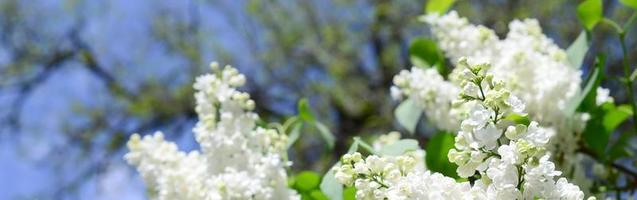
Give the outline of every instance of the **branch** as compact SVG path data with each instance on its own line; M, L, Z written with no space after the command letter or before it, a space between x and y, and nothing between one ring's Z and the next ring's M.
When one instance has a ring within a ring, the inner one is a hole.
M38 73L32 78L19 84L17 97L15 99L11 104L11 106L7 116L6 117L6 122L10 130L17 132L20 128L20 123L19 121L24 104L35 89L38 86L46 81L55 70L59 69L60 65L73 57L75 52L71 51L61 51L59 52L55 52L45 63L42 71Z
M630 169L622 165L615 163L610 163L610 167L611 166L619 171L623 172L624 174L629 175L633 178L633 181L637 181L637 172L633 171ZM590 156L596 160L599 161L601 160L597 154L584 146L580 145L581 146L580 149L577 150L577 152L583 153Z

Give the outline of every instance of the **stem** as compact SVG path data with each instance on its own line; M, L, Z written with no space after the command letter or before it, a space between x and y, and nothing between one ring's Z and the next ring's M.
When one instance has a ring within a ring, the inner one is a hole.
M630 67L628 61L628 54L625 42L625 34L622 30L619 34L623 57L623 61L622 62L624 71L625 79L625 83L631 107L632 107L633 115L632 114L634 131L637 131L637 107L635 99L633 85L633 81L631 78L631 72Z
M613 27L617 33L621 35L624 34L624 29L615 22L611 20L606 18L602 18L601 22L605 23Z
M637 17L637 12L634 12L632 16L628 19L628 21L624 23L623 29L626 30L630 30L629 28L632 23Z
M383 179L380 179L376 176L372 175L372 180L379 184L381 187L382 188L388 188L390 187L381 180Z
M481 81L482 82L481 80L478 84L479 89L482 97L481 100L484 101L486 100L486 97L483 91L483 89L481 85Z

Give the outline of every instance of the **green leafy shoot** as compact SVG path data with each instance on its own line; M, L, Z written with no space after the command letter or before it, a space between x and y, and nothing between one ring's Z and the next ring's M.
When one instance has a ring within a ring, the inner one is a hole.
M409 48L409 54L411 62L414 66L424 68L435 67L442 76L446 77L449 72L445 66L445 58L443 53L437 46L436 42L432 40L425 38L415 38L412 42Z
M299 118L305 122L311 125L318 130L320 135L325 142L328 149L333 149L336 141L336 139L332 132L331 132L327 126L317 120L310 108L309 103L306 99L302 99L298 101L298 106ZM288 147L294 143L288 143ZM295 136L294 141L299 138ZM299 127L299 132L301 131Z
M426 13L434 13L443 14L452 6L455 1L456 0L429 0L426 5L425 9Z
M577 69L581 68L585 57L588 51L589 47L590 37L588 37L588 35L586 31L582 31L578 36L574 42L570 45L566 51L569 62L571 63L573 67Z
M592 30L603 18L603 7L602 0L587 0L580 3L577 7L577 16L578 18L587 30Z
M453 134L445 132L439 132L432 137L428 142L425 151L426 149L427 154L426 159L426 163L429 170L436 172L438 172L450 177L458 178L456 171L457 166L449 161L447 155L450 149L454 147L455 140Z

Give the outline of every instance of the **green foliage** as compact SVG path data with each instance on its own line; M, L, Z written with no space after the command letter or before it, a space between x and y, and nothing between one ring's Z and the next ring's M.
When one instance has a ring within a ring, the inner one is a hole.
M392 144L384 146L380 151L381 156L382 155L395 156L402 155L404 152L417 150L419 148L418 141L411 139L402 139Z
M599 86L604 75L602 75L605 58L604 56L600 56L597 61L598 61L596 65L588 79L584 89L569 102L565 110L565 116L573 116L576 110L584 111L588 110L595 105L596 90Z
M294 188L298 190L299 191L308 192L318 187L321 179L320 175L315 172L311 171L304 171L295 176L295 181Z
M603 160L612 160L620 157L626 154L625 149L626 145L621 139L606 152L610 137L616 128L633 114L629 105L624 105L616 106L612 103L605 103L590 112L591 118L587 123L586 128L583 134L583 138L587 145L589 147Z
M572 66L578 69L582 67L582 64L587 52L588 52L589 46L589 42L590 40L586 31L582 31L578 36L574 42L570 45L566 51L568 59Z
M307 122L314 123L316 120L312 112L307 99L303 98L304 99L299 100L298 105L298 114L300 118Z
M325 141L329 149L333 149L336 141L336 139L332 132L329 129L329 128L320 122L316 121L316 122L312 124L318 129L320 134Z
M620 0L618 1L626 6L637 10L637 0Z
M432 40L425 38L415 38L412 42L409 48L409 52L410 60L414 66L427 68L430 67L436 67L440 74L446 77L447 71L445 65L445 58L441 50L437 46L436 42Z
M603 8L602 0L586 0L578 5L577 10L577 15L582 24L584 25L587 30L592 30L598 22L600 22L603 18L602 8Z
M346 200L355 200L356 188L354 187L347 187L343 192L343 199Z
M298 110L300 119L316 128L323 139L326 143L328 149L333 149L336 141L336 139L332 132L329 129L329 128L322 123L316 120L314 115L311 110L307 99L301 99L298 103ZM294 141L299 137L295 136ZM291 146L290 142L287 146ZM299 129L298 131L300 131L300 127Z
M507 120L511 121L517 124L522 124L528 126L530 123L531 122L528 116L523 116L518 114L512 113L505 117L504 119Z
M303 127L303 123L297 122L295 123L294 123L293 127L289 133L288 134L288 139L287 148L289 148L297 141L300 136L302 127Z
M301 195L301 199L308 200L328 200L327 196L320 191L319 185L321 178L319 174L315 172L311 171L302 171L302 172L292 177L288 180L288 184L294 189Z
M367 151L372 154L379 155L379 153L375 151L375 149L370 145L358 137L354 137L354 142L350 148L348 152L348 153L352 153L357 151L359 146L366 150Z
M605 56L598 56L597 62L593 71L589 77L586 85L582 92L574 98L567 107L567 116L571 116L577 110L590 113L592 118L587 122L585 130L583 134L583 140L592 151L597 155L598 155L600 160L605 160L605 150L608 144L609 139L615 127L611 127L612 123L618 119L609 120L606 129L603 122L606 117L613 117L611 116L606 116L607 112L614 110L606 106L598 107L596 104L596 88L598 88L604 75L602 74L605 60Z
M611 104L610 108L607 108L608 112L606 112L602 123L604 128L607 130L611 131L613 130L629 117L633 115L631 106L626 104L627 105L620 105L616 107L615 106Z
M605 79L604 68L605 68L606 56L604 55L597 55L594 71L598 71L596 77L590 77L584 90L587 93L582 93L583 100L578 107L577 110L583 112L588 112L592 110L596 109L597 105L596 101L597 93L597 88L600 87L602 80Z
M443 14L452 6L455 1L456 0L429 0L427 3L425 9L427 14L428 13L436 13Z
M627 157L631 157L633 156L633 152L629 149L629 145L630 137L632 137L632 133L628 132L624 133L624 135L623 133L609 149L607 155L608 155L608 159L611 163L612 162L620 158Z
M302 200L328 200L327 196L324 194L319 190L314 190L310 192L309 195L302 195Z
M406 129L410 134L414 134L418 123L420 118L422 114L422 110L416 106L415 102L411 99L407 99L400 104L394 111L394 115L398 123Z
M449 161L447 156L450 149L454 148L454 135L450 133L444 132L439 132L432 137L427 144L426 149L427 154L426 159L426 163L429 170L436 172L438 172L450 177L458 178L456 171L457 166Z

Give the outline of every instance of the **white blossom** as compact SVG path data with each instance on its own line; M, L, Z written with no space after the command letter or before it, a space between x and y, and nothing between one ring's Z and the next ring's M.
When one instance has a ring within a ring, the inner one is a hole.
M436 42L447 58L453 61L466 57L471 63L458 63L448 78L450 82L458 88L462 88L467 95L476 96L476 84L469 84L463 85L461 80L475 76L466 69L469 64L474 65L484 63L491 63L491 67L487 71L507 83L506 87L513 94L505 103L511 106L512 111L527 116L532 120L537 121L549 135L554 136L547 148L555 155L561 157L559 166L574 177L583 176L582 171L581 158L576 152L586 120L583 113L576 113L572 116L565 116L567 106L580 92L582 70L568 61L565 51L555 44L552 40L542 33L542 29L536 19L513 20L508 24L509 31L505 38L499 38L493 30L480 25L471 24L468 19L459 16L457 12L451 11L445 15L431 14L421 17L421 21L426 22L429 26ZM599 87L595 102L599 105L605 102L612 102L613 98L608 95L608 90ZM591 181L578 179L577 184L582 186L590 185ZM455 113L463 113L463 110L453 109ZM444 118L454 122L458 118ZM529 114L520 112L522 109ZM517 132L508 132L512 134Z
M550 160L550 155L544 150L553 134L551 130L541 127L538 122L532 121L528 126L523 124L510 124L504 120L505 116L524 113L524 103L509 92L505 83L484 72L491 68L488 64L470 65L465 59L461 59L459 65L463 65L473 75L463 75L459 80L462 85L472 84L479 85L480 94L462 91L460 96L465 102L472 103L473 107L468 117L461 122L462 129L457 133L455 148L449 151L449 160L459 165L457 170L459 177L469 177L479 175L480 179L475 182L473 188L479 188L485 192L487 199L529 199L540 198L555 199L577 197L582 200L584 195L576 196L582 191L576 186L569 184L568 192L574 194L567 196L556 196L556 183L553 178L562 174Z
M451 60L457 60L465 56L475 64L487 62L493 64L489 72L506 81L509 89L520 98L526 102L526 109L535 119L548 126L560 125L564 118L563 113L566 108L566 103L578 93L581 80L581 72L567 60L565 51L557 46L554 42L543 34L538 22L534 19L514 20L509 25L509 32L506 38L500 39L495 35L494 31L482 26L470 24L466 18L459 17L454 10L445 15L431 14L420 18L430 25L431 30L439 46ZM453 80L464 74L462 69L457 66L449 77Z
M346 185L353 185L357 188L356 199L521 199L584 199L584 193L576 186L561 178L556 183L554 179L562 174L555 166L545 148L553 134L551 130L540 126L538 122L532 120L529 125L515 124L503 119L512 114L525 115L525 102L509 91L506 82L489 73L490 65L485 63L476 65L469 64L467 59L461 58L458 65L463 65L464 71L457 81L463 86L454 105L468 109L465 119L460 123L454 146L448 153L449 161L458 165L457 172L461 178L474 178L474 182L459 182L436 173L415 170L411 167L401 167L400 159L408 159L412 164L409 154L398 156L387 156L371 155L364 159L360 153L347 154L341 159L342 165L334 168L337 180ZM400 137L396 133L380 137L382 138L373 146L380 146L388 141L397 141ZM403 76L398 76L396 83L411 93L416 91L409 91L410 87L404 87L407 82Z
M373 149L378 152L382 151L386 147L395 143L401 139L400 133L396 131L393 131L386 134L380 135L372 144ZM425 165L425 158L426 154L425 150L419 148L412 151L406 152L410 156L404 157L399 157L398 162L405 161L401 159L414 158L416 164L413 169L414 170L424 171L428 168Z
M125 155L126 160L137 168L151 192L151 198L161 200L184 199L300 199L297 193L287 187L287 176L285 168L291 164L285 159L287 136L274 130L255 126L255 120L259 117L252 111L254 104L248 94L235 89L245 84L245 77L234 68L226 66L222 69L214 62L211 66L215 73L198 77L195 84L196 111L199 117L199 121L193 130L201 149L186 153L178 150L176 144L163 140L163 134L159 132L142 138L135 133L127 144L130 152Z
M391 89L392 96L396 99L401 99L405 97L412 99L419 107L423 109L427 119L439 128L444 130L457 131L463 114L462 109L454 109L452 105L452 101L457 98L460 88L444 80L442 76L433 68L424 69L413 67L411 71L403 70L393 78L394 85Z
M387 190L387 198L394 200L432 200L445 199L454 200L475 199L479 199L473 192L472 194L471 186L468 182L458 183L453 178L446 177L439 173L433 173L429 171L425 172L420 172L410 173L407 175L402 177Z
M334 168L336 179L343 184L349 186L353 185L357 190L356 195L356 199L376 199L381 200L385 199L398 200L417 199L415 200L440 199L483 199L478 197L484 192L473 190L468 182L460 183L451 178L443 176L442 174L419 170L415 169L416 161L410 154L398 156L383 156L371 155L364 159L361 159L361 154L357 152L353 153L342 156L342 165Z
M610 90L605 88L599 87L596 90L596 105L601 105L604 103L608 102L613 103L614 101L614 100L610 95Z

